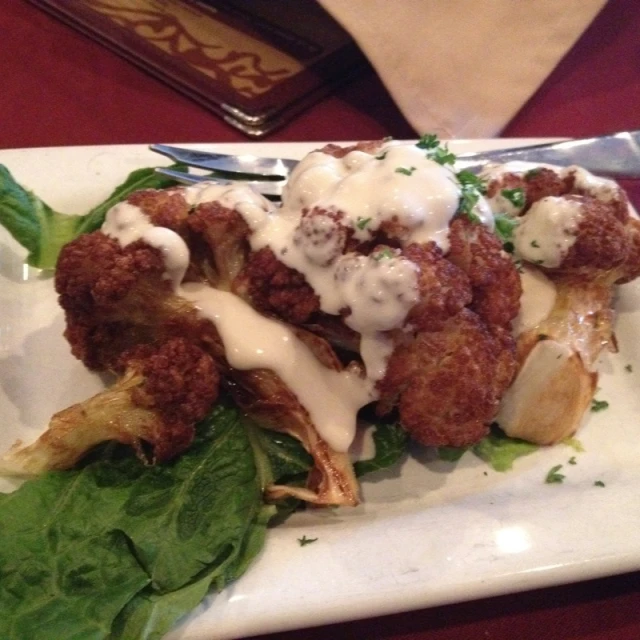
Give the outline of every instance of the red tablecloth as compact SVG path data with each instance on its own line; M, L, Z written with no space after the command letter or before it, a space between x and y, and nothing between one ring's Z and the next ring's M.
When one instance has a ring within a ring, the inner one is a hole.
M46 15L22 0L1 0L0 73L0 148L91 144L206 141L221 142L245 141L245 137L208 112L92 41ZM640 574L634 573L581 583L322 628L263 636L263 640L382 638L390 640L540 640L640 640ZM610 0L605 9L531 100L504 130L504 136L587 136L619 130L640 128L640 2L636 0ZM370 139L390 135L401 139L415 135L374 75L370 73L300 115L295 121L271 135L269 141L308 141ZM632 186L632 199L640 207L640 188Z

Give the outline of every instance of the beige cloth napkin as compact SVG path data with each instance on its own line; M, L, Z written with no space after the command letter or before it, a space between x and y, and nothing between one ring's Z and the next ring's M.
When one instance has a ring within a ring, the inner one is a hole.
M447 138L479 138L496 136L536 90L574 43L605 4L607 0L318 0L353 37L374 67L400 109L418 134L433 132Z

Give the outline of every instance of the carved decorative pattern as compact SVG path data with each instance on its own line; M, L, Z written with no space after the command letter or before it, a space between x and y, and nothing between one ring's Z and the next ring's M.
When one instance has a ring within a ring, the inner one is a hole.
M230 87L246 98L256 97L268 91L281 81L294 75L302 69L300 63L278 50L215 19L215 14L202 12L193 7L169 0L84 0L88 7L113 21L121 28L132 32L171 56L178 57L203 74L222 84Z

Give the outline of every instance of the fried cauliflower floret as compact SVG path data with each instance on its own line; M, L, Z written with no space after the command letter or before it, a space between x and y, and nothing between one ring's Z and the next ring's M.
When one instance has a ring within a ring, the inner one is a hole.
M627 260L630 251L633 247L631 240L625 233L625 225L617 218L615 209L600 201L588 196L566 196L567 200L580 202L581 208L581 217L576 232L576 240L565 256L559 268L563 270L573 270L589 267L595 270L609 271L618 267Z
M470 221L467 217L458 216L452 221L450 229L450 251L446 257L469 277L473 294L473 299L470 306L487 324L508 327L519 311L519 302L522 291L519 275L510 256L503 252L501 244L497 237L484 226Z
M568 274L588 280L598 279L604 276L612 283L628 281L640 274L640 254L638 250L638 236L639 222L628 215L622 216L614 202L609 202L587 195L571 194L559 197L546 197L533 204L521 218L514 234L514 242L517 254L524 259L543 268L552 278Z
M388 363L386 375L379 385L381 396L380 409L397 403L401 422L414 440L429 446L466 446L476 442L488 433L489 425L497 412L499 401L512 379L516 366L513 340L507 331L497 328L492 332L473 311L465 309L448 320L441 331L421 332L412 340L396 348Z
M73 354L92 370L113 370L123 351L140 342L149 342L177 335L198 337L203 325L194 307L184 299L174 294L171 283L165 276L166 268L161 252L139 240L123 247L114 239L98 231L80 236L63 248L59 257L55 277L55 287L67 321L65 333Z
M185 199L180 189L169 189L165 190L145 189L130 194L126 200L129 204L139 207L155 226L169 228L183 236L191 207Z
M313 314L320 310L319 299L302 274L280 262L270 248L266 247L250 255L244 268L233 284L233 291L261 312L271 315L275 315L290 323L299 324L308 322Z
M537 167L525 172L508 172L501 173L496 177L490 177L487 182L486 189L486 197L492 200L502 201L503 206L505 196L510 191L521 189L524 197L522 207L516 207L521 210L525 210L533 204L544 197L551 196L560 196L570 192L572 181L563 177L554 169L543 167ZM502 191L508 191L503 195Z
M186 449L193 439L195 422L204 418L218 397L219 376L212 358L200 348L181 338L173 338L158 346L139 346L121 355L118 365L121 369L121 376L112 386L87 400L63 410L53 416L48 428L37 441L26 447L18 442L0 461L0 469L6 473L19 474L36 474L46 470L70 468L95 446L103 441L117 441L134 447L142 458L147 459L142 443L151 447L151 461L163 461L172 458Z
M524 272L543 274L554 292L553 307L537 324L519 333L517 341L518 373L503 399L497 420L508 435L544 445L552 444L575 433L594 395L597 383L596 361L605 347L614 345L613 324L613 307L614 285L630 281L640 274L640 222L632 216L626 194L615 182L596 177L578 167L534 169L526 172L504 173L489 183L488 195L500 212L505 196L512 197L519 188L525 196L515 211L507 206L504 211L515 217L516 223L512 238L516 257L528 263Z
M510 333L511 323L519 311L520 279L512 259L504 253L497 238L485 227L460 216L454 219L450 227L450 251L444 256L434 244L408 246L402 253L418 266L419 300L408 314L406 324L413 332L395 333L396 346L388 363L386 374L378 386L381 396L376 410L384 414L397 405L401 423L413 439L430 446L465 446L478 441L486 434L499 406L499 401L512 380L517 368L515 342Z
M468 276L460 269L443 256L442 251L431 241L426 245L412 244L402 251L402 255L413 262L418 268L417 282L419 294L419 300L411 309L407 316L406 322L418 331L436 331L441 329L446 321L457 314L472 301L472 292Z

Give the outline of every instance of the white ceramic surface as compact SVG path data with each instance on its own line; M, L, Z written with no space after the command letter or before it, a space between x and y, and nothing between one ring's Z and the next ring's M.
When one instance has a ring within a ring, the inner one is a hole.
M640 286L633 284L620 287L616 328L620 352L601 357L598 398L609 402L608 410L587 415L578 437L586 451L579 453L563 444L520 459L511 472L497 473L468 453L456 464L438 461L426 452L413 454L398 468L364 480L364 503L357 508L300 513L269 533L264 551L244 577L221 594L212 596L168 636L173 640L219 640L408 610L640 569L640 421ZM17 437L30 441L44 428L52 413L100 388L100 382L71 357L62 335L63 321L50 280L23 266L24 252L4 231L0 231L0 448L4 451ZM102 200L134 168L165 162L142 146L0 150L0 159L20 182L57 209L79 214ZM249 143L242 145L216 145L217 150L298 156L318 145ZM556 464L563 464L564 484L544 484L546 473ZM497 140L451 144L454 152L502 144ZM319 540L302 548L297 540L304 535ZM0 489L9 490L11 483L0 479ZM577 465L568 465L569 457L576 456Z

